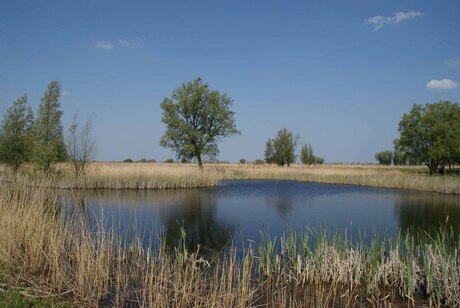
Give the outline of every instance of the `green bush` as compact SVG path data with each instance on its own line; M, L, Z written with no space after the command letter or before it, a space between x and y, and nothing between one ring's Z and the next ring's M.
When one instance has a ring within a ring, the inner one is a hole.
M378 164L387 165L391 165L393 161L393 152L391 151L381 151L383 152L377 152L375 155L375 159L380 163Z

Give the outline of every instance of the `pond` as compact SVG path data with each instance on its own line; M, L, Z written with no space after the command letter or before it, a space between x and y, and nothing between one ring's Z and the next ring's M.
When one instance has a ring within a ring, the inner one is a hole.
M220 251L230 244L239 247L246 247L250 241L258 242L263 231L273 237L278 237L289 230L303 230L307 228L321 228L346 232L351 239L361 237L388 237L396 235L400 230L404 233L407 229L430 232L435 229L452 227L457 235L460 231L460 196L355 186L283 181L240 180L236 181L222 181L217 188L138 191L133 190L119 191L108 190L84 192L83 200L87 213L91 213L91 221L100 221L102 217L106 226L114 228L128 238L134 234L140 236L145 245L153 243L162 235L169 244L177 244L180 234L180 228L182 224L186 230L188 241L201 244L202 249L212 252Z

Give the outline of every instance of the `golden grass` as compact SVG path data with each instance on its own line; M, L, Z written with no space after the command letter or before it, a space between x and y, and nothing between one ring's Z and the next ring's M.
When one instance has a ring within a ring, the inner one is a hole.
M437 237L421 237L417 244L413 235L387 242L375 241L367 249L365 245L353 245L340 236L329 236L320 232L305 234L292 233L280 239L278 249L274 241L267 237L256 247L247 249L238 258L235 252L205 260L196 252L190 252L183 241L169 253L163 244L157 251L142 246L137 238L123 246L117 233L103 228L102 223L94 230L88 229L78 203L70 203L66 209L59 204L64 191L14 186L0 188L0 274L5 282L14 289L24 290L36 296L62 299L77 306L194 307L233 307L262 306L285 307L312 306L348 306L393 304L406 305L422 304L460 306L460 275L458 243L452 242L453 236L441 229ZM316 243L310 241L312 235L316 236Z
M84 177L75 178L72 174L72 167L68 164L61 164L57 166L58 174L44 179L40 176L32 176L30 170L18 175L13 174L4 168L1 177L2 181L9 181L31 186L42 185L49 187L66 188L111 189L154 189L210 187L218 185L218 180L235 179L254 179L287 180L341 184L347 184L426 191L448 194L460 194L460 175L428 176L424 167L404 167L369 165L320 165L312 166L294 165L290 167L280 167L272 165L263 165L219 164L205 165L204 172L195 165L189 164L124 163L91 163Z
M62 163L56 166L57 173L46 178L39 175L33 175L30 169L20 174L16 175L6 170L3 171L3 180L31 186L41 186L57 188L82 189L134 189L138 190L149 189L199 188L202 187L212 187L217 185L219 179L216 173L212 172L202 172L199 168L194 165L160 164L142 163L94 163L90 164L85 175L77 178L73 176L71 164Z

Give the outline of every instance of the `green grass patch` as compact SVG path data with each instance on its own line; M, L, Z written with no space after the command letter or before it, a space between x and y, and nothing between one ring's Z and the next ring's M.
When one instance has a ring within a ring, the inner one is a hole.
M55 307L59 307L63 308L68 306L50 299L37 299L25 296L15 291L5 290L0 292L0 307L23 308L40 308Z

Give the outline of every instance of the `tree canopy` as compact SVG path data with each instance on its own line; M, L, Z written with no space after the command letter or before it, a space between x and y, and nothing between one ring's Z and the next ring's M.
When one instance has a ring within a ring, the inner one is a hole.
M175 151L179 160L183 158L188 160L196 158L201 169L202 167L202 156L205 155L212 158L218 155L218 148L217 144L222 138L241 133L235 126L234 112L230 110L233 100L225 94L222 94L215 90L211 90L208 85L198 78L192 82L188 82L173 90L171 97L165 98L161 104L163 110L162 117L162 121L166 126L166 131L160 141L160 145Z
M41 100L38 111L37 117L34 122L33 127L33 151L31 159L37 169L41 170L46 173L50 172L53 163L63 161L65 160L67 156L63 133L63 126L61 122L62 112L60 108L61 87L59 81L52 81L49 85Z
M296 159L295 151L299 138L285 128L278 130L276 138L270 139L266 142L265 159L267 163L275 163L278 165L283 166L285 165L290 166L290 164L294 163Z
M429 168L430 174L440 173L444 173L445 166L460 162L460 108L459 104L446 101L442 101L437 103L422 105L418 104L414 104L410 112L403 115L398 128L400 135L399 139L395 140L395 146L396 150L402 152L405 157L410 161L424 164Z
M13 171L17 171L23 163L29 160L31 148L30 142L31 136L31 131L33 120L33 116L31 108L27 104L27 96L23 96L14 102L10 108L6 111L0 130L0 161L3 162L12 167Z

